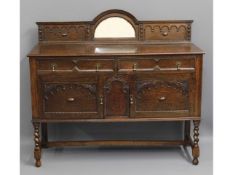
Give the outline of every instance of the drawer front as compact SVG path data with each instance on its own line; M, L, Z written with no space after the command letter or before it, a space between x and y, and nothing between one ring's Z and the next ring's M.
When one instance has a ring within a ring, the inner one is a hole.
M154 57L156 58L134 59L123 59L118 61L118 68L119 72L128 72L132 71L137 72L158 71L171 71L184 70L188 70L193 71L195 67L195 61L194 57L162 57L158 58Z
M92 71L96 72L94 71L105 72L113 72L114 70L114 62L113 58L111 61L111 59L106 60L102 59L104 60L98 59L94 60L90 60L82 59L84 60L79 60L77 63L78 68L82 71Z
M172 41L189 41L191 38L191 24L187 23L177 23L173 24L169 23L162 23L158 24L148 23L147 24L143 24L143 39L146 40L151 40Z
M80 59L69 59L63 58L65 59L47 59L45 60L41 59L38 64L40 65L38 66L39 72L74 72L113 72L114 70L114 60L112 59L84 59L86 58Z
M53 24L55 25L39 25L39 37L40 41L73 41L84 40L87 38L86 27L88 26L80 24L78 25L73 25L63 24L59 25Z
M134 100L134 104L131 105L132 111L132 115L139 118L148 117L156 118L159 117L183 117L187 116L191 114L193 110L193 85L192 81L189 77L189 75L182 77L182 75L179 75L179 78L172 75L170 79L165 77L170 75L166 75L163 77L156 77L152 78L146 77L148 78L137 79L135 83L133 92Z

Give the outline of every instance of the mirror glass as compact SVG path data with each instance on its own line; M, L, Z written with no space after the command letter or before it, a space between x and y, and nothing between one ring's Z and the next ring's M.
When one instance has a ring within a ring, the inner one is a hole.
M94 36L94 38L135 38L135 31L132 25L126 20L120 17L110 17L100 22L100 23L96 28Z

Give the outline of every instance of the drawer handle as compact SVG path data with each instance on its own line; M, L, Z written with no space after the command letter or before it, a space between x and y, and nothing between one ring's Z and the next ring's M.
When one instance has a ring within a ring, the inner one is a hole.
M134 95L130 95L130 104L133 104L134 103L133 96Z
M167 36L168 34L168 32L163 32L162 34L163 36Z
M96 65L96 72L99 71L100 67L100 64L98 62Z
M62 33L62 36L65 37L69 34L66 33Z
M181 62L176 62L176 66L177 70L180 70L181 64Z
M158 98L160 100L158 101L162 101L166 100L166 97L163 96Z
M154 68L154 70L159 71L161 70L160 66L158 65L157 64Z
M102 95L98 98L100 98L100 105L103 105L103 96Z
M133 71L137 71L137 63L134 63L133 66Z
M56 71L55 70L57 66L57 65L53 63L52 65L51 63L52 71Z
M71 97L66 99L68 100L66 101L70 102L74 102L75 100L75 98Z

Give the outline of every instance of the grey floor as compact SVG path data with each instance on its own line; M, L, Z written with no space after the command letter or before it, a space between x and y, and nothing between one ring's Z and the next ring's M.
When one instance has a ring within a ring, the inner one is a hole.
M140 175L144 174L149 175L157 174L166 175L175 174L183 175L181 174L198 175L213 175L212 154L213 149L212 138L213 137L205 136L200 138L200 142L201 154L199 166L193 166L191 163L191 148L183 149L183 147L153 148L55 148L43 149L42 158L42 167L38 168L34 167L33 150L33 142L28 139L21 140L21 175L56 175L71 175L75 174L88 175L129 175Z

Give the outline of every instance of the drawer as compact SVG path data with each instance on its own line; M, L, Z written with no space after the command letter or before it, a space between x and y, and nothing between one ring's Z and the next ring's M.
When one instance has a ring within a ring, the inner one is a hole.
M191 23L172 23L174 24L164 22L164 23L157 24L149 23L143 24L143 36L145 40L154 40L169 41L173 40L178 41L184 41L188 40L188 42L191 38Z
M194 70L194 66L195 60L193 59L182 58L182 57L171 58L167 57L169 58L160 58L140 59L125 59L119 60L118 64L118 68L119 72L130 71L163 71L186 70Z
M55 71L76 72L74 71L81 72L113 72L114 70L114 60L112 59L69 59L63 58L65 59L53 59L39 60L38 67L39 70L42 71Z
M81 59L83 60L79 60L77 63L78 68L82 71L86 71L85 70L89 71L93 71L108 72L113 72L114 70L114 60L112 59L113 60L106 59L106 60L104 59L100 60L102 59L91 60L87 60Z
M42 24L38 24L39 26L39 37L40 41L72 41L85 40L86 38L86 26L82 24L76 25L62 24L60 25L56 24L52 25L47 24L43 25Z

